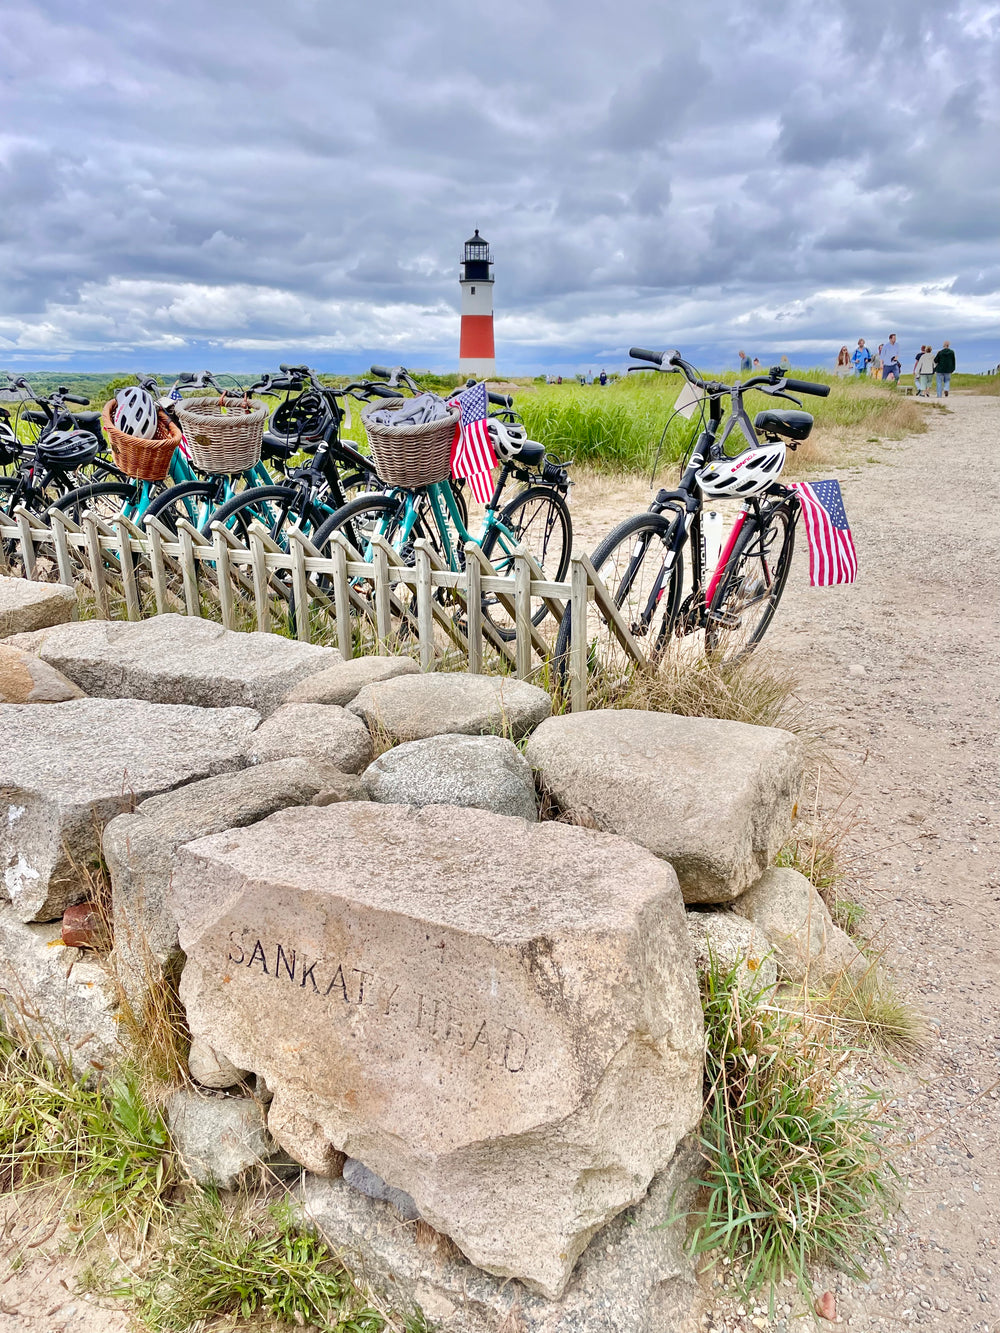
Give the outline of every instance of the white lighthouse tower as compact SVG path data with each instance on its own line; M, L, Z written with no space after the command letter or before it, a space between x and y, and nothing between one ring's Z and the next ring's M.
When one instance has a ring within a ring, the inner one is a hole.
M465 243L460 279L461 295L460 374L492 379L496 372L493 321L493 291L492 258L488 245L476 229L473 237Z

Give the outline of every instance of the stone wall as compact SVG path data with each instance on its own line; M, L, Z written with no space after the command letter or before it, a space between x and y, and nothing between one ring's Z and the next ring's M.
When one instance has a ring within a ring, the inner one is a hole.
M176 974L192 1035L191 1082L173 1096L168 1113L177 1146L195 1179L232 1189L264 1159L302 1173L302 1207L338 1248L357 1249L368 1273L455 1330L477 1330L515 1314L521 1329L651 1329L679 1327L692 1282L674 1228L663 1228L673 1192L694 1170L688 1141L701 1115L702 1023L695 969L713 952L741 964L754 983L850 967L855 955L803 877L768 869L787 837L803 761L796 738L774 729L640 712L602 711L553 717L545 692L513 678L418 673L410 658L340 659L336 651L170 615L135 624L66 623L58 600L50 622L1 647L20 698L0 705L0 981L10 1022L93 1078L127 1057L118 1007L136 1014ZM112 949L60 946L63 912L91 897L107 875ZM44 666L51 702L28 701Z

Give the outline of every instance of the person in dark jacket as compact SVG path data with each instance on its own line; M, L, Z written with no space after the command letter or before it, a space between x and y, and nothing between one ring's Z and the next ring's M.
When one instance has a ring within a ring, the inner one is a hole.
M936 397L941 398L943 389L943 397L949 397L950 377L955 370L956 364L955 352L951 349L949 341L944 341L942 348L935 354L933 363L936 380Z

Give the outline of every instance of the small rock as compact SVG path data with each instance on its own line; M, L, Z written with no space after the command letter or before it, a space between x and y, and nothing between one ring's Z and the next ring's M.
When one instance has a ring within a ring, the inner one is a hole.
M822 897L805 876L792 869L771 868L745 893L733 902L733 911L749 920L763 932L775 953L780 973L788 980L798 983L810 977L815 981L831 980L847 969L868 970L869 964L844 932L834 924Z
M77 604L75 589L67 585L40 582L0 575L0 637L36 631L69 621L76 612Z
M217 1090L227 1090L247 1078L247 1071L239 1070L223 1055L214 1051L207 1043L193 1039L188 1056L188 1068L192 1079L203 1086Z
M351 702L364 686L405 675L418 674L418 664L408 656L368 656L353 659L330 667L297 683L285 696L284 703L313 703L344 706Z
M376 802L394 804L468 806L536 821L537 803L531 767L512 742L498 736L441 735L400 745L377 758L362 775L366 793Z
M817 1300L815 1304L815 1312L821 1318L830 1321L835 1321L837 1318L837 1311L835 1297L831 1291L825 1291Z
M712 958L726 971L739 963L737 982L741 989L756 993L774 986L777 981L777 966L771 946L763 933L749 921L730 911L687 911L687 925L695 950L695 962L700 972L707 972Z
M394 743L412 741L447 733L474 735L502 733L518 739L551 714L551 698L539 687L511 677L494 677L469 673L429 673L405 676L365 686L348 707L371 727L384 731Z
M0 643L0 703L26 704L31 703L55 703L84 697L82 690L53 667L35 655L8 644Z
M108 932L104 921L95 904L91 902L85 902L67 907L63 915L61 931L62 942L66 947L85 948L102 948L107 942Z
M851 664L848 668L848 675L855 678L860 678L866 676L866 671L864 666L860 664Z
M207 1097L189 1089L180 1089L172 1095L167 1104L167 1121L174 1144L186 1168L197 1183L222 1189L235 1189L245 1174L275 1154L275 1143L267 1131L263 1109L255 1099L239 1097Z
M371 736L362 722L341 706L305 703L283 704L250 738L248 753L251 763L256 764L298 756L327 762L346 773L359 774L373 757Z

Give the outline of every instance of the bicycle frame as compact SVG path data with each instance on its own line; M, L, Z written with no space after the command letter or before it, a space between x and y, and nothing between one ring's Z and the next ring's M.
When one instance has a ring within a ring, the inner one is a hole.
M390 498L406 497L402 514L392 518L391 530L397 545L405 545L411 539L420 515L419 497L426 494L442 546L443 555L450 570L457 571L461 568L459 549L453 541L453 534L462 548L469 541L481 546L488 532L495 529L500 533L500 540L510 542L508 553L516 548L517 540L514 534L498 517L493 504L497 497L495 493L486 511L483 526L478 536L471 533L464 521L450 482L446 480L432 484L416 492L395 488L387 492ZM380 520L375 531L385 536L390 529L385 520Z

